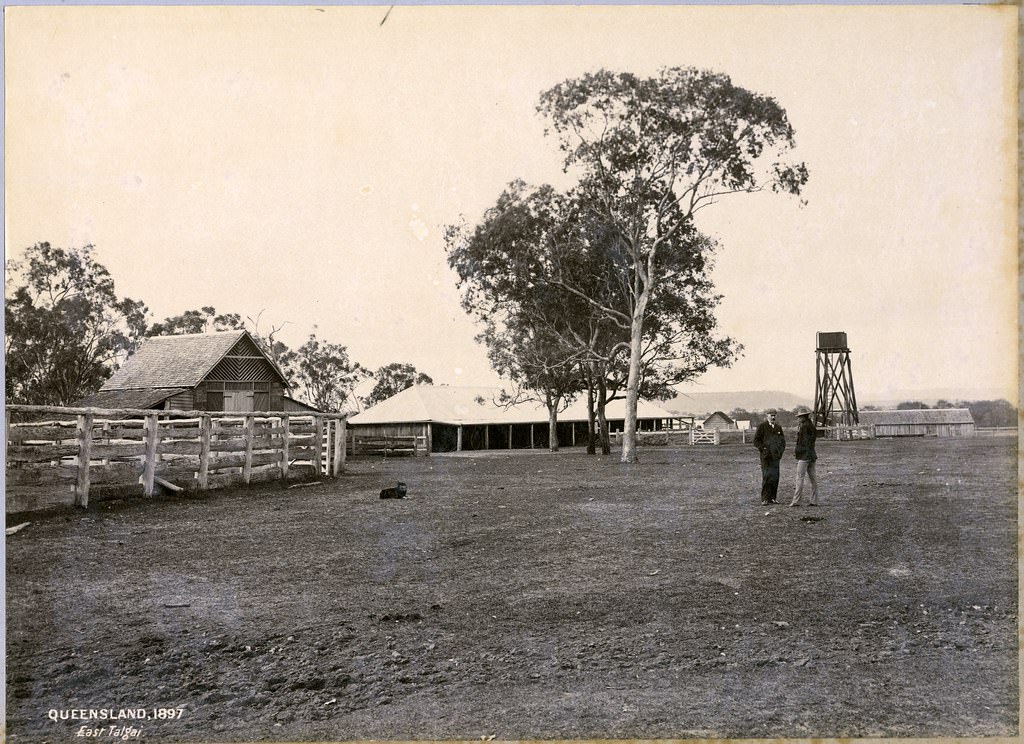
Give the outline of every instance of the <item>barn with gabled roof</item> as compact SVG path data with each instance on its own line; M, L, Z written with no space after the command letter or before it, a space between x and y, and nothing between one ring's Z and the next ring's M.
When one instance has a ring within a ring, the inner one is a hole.
M280 369L245 329L212 333L156 336L145 339L136 352L103 384L98 392L80 401L77 405L94 407L222 411L268 411L315 410L287 396L288 384Z

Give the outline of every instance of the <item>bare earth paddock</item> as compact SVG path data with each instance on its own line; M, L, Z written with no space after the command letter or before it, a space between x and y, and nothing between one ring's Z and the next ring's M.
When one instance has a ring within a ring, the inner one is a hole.
M571 450L351 462L342 478L306 488L261 488L109 505L39 519L7 540L7 734L11 742L77 741L78 722L48 720L47 710L182 708L180 719L132 721L145 741L547 738L1010 736L1018 733L1016 438L961 439L883 440L819 444L823 504L819 509L759 506L757 455L749 445L643 450L637 467ZM408 483L408 499L382 502L377 492L399 479ZM783 495L789 497L794 466L790 450L783 465Z

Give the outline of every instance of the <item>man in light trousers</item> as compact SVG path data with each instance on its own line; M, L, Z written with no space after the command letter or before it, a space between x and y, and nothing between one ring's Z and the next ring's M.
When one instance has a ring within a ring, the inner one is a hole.
M808 408L801 406L795 411L798 417L799 425L794 452L797 461L795 493L789 507L799 506L803 496L805 478L810 481L811 491L809 506L818 506L818 485L815 468L817 456L815 450L816 428L810 416L811 412Z

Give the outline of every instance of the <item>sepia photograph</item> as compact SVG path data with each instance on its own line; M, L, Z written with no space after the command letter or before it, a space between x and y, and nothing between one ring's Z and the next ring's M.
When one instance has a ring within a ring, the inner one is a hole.
M1012 5L441 4L64 5L4 7L5 739L10 742L208 742L1018 739L1021 731L1018 530L1019 303L1018 8Z

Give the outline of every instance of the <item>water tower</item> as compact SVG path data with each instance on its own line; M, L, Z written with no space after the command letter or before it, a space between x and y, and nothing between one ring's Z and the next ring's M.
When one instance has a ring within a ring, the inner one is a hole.
M847 336L846 332L817 332L816 366L816 380L814 410L814 419L817 427L858 425L859 422Z

